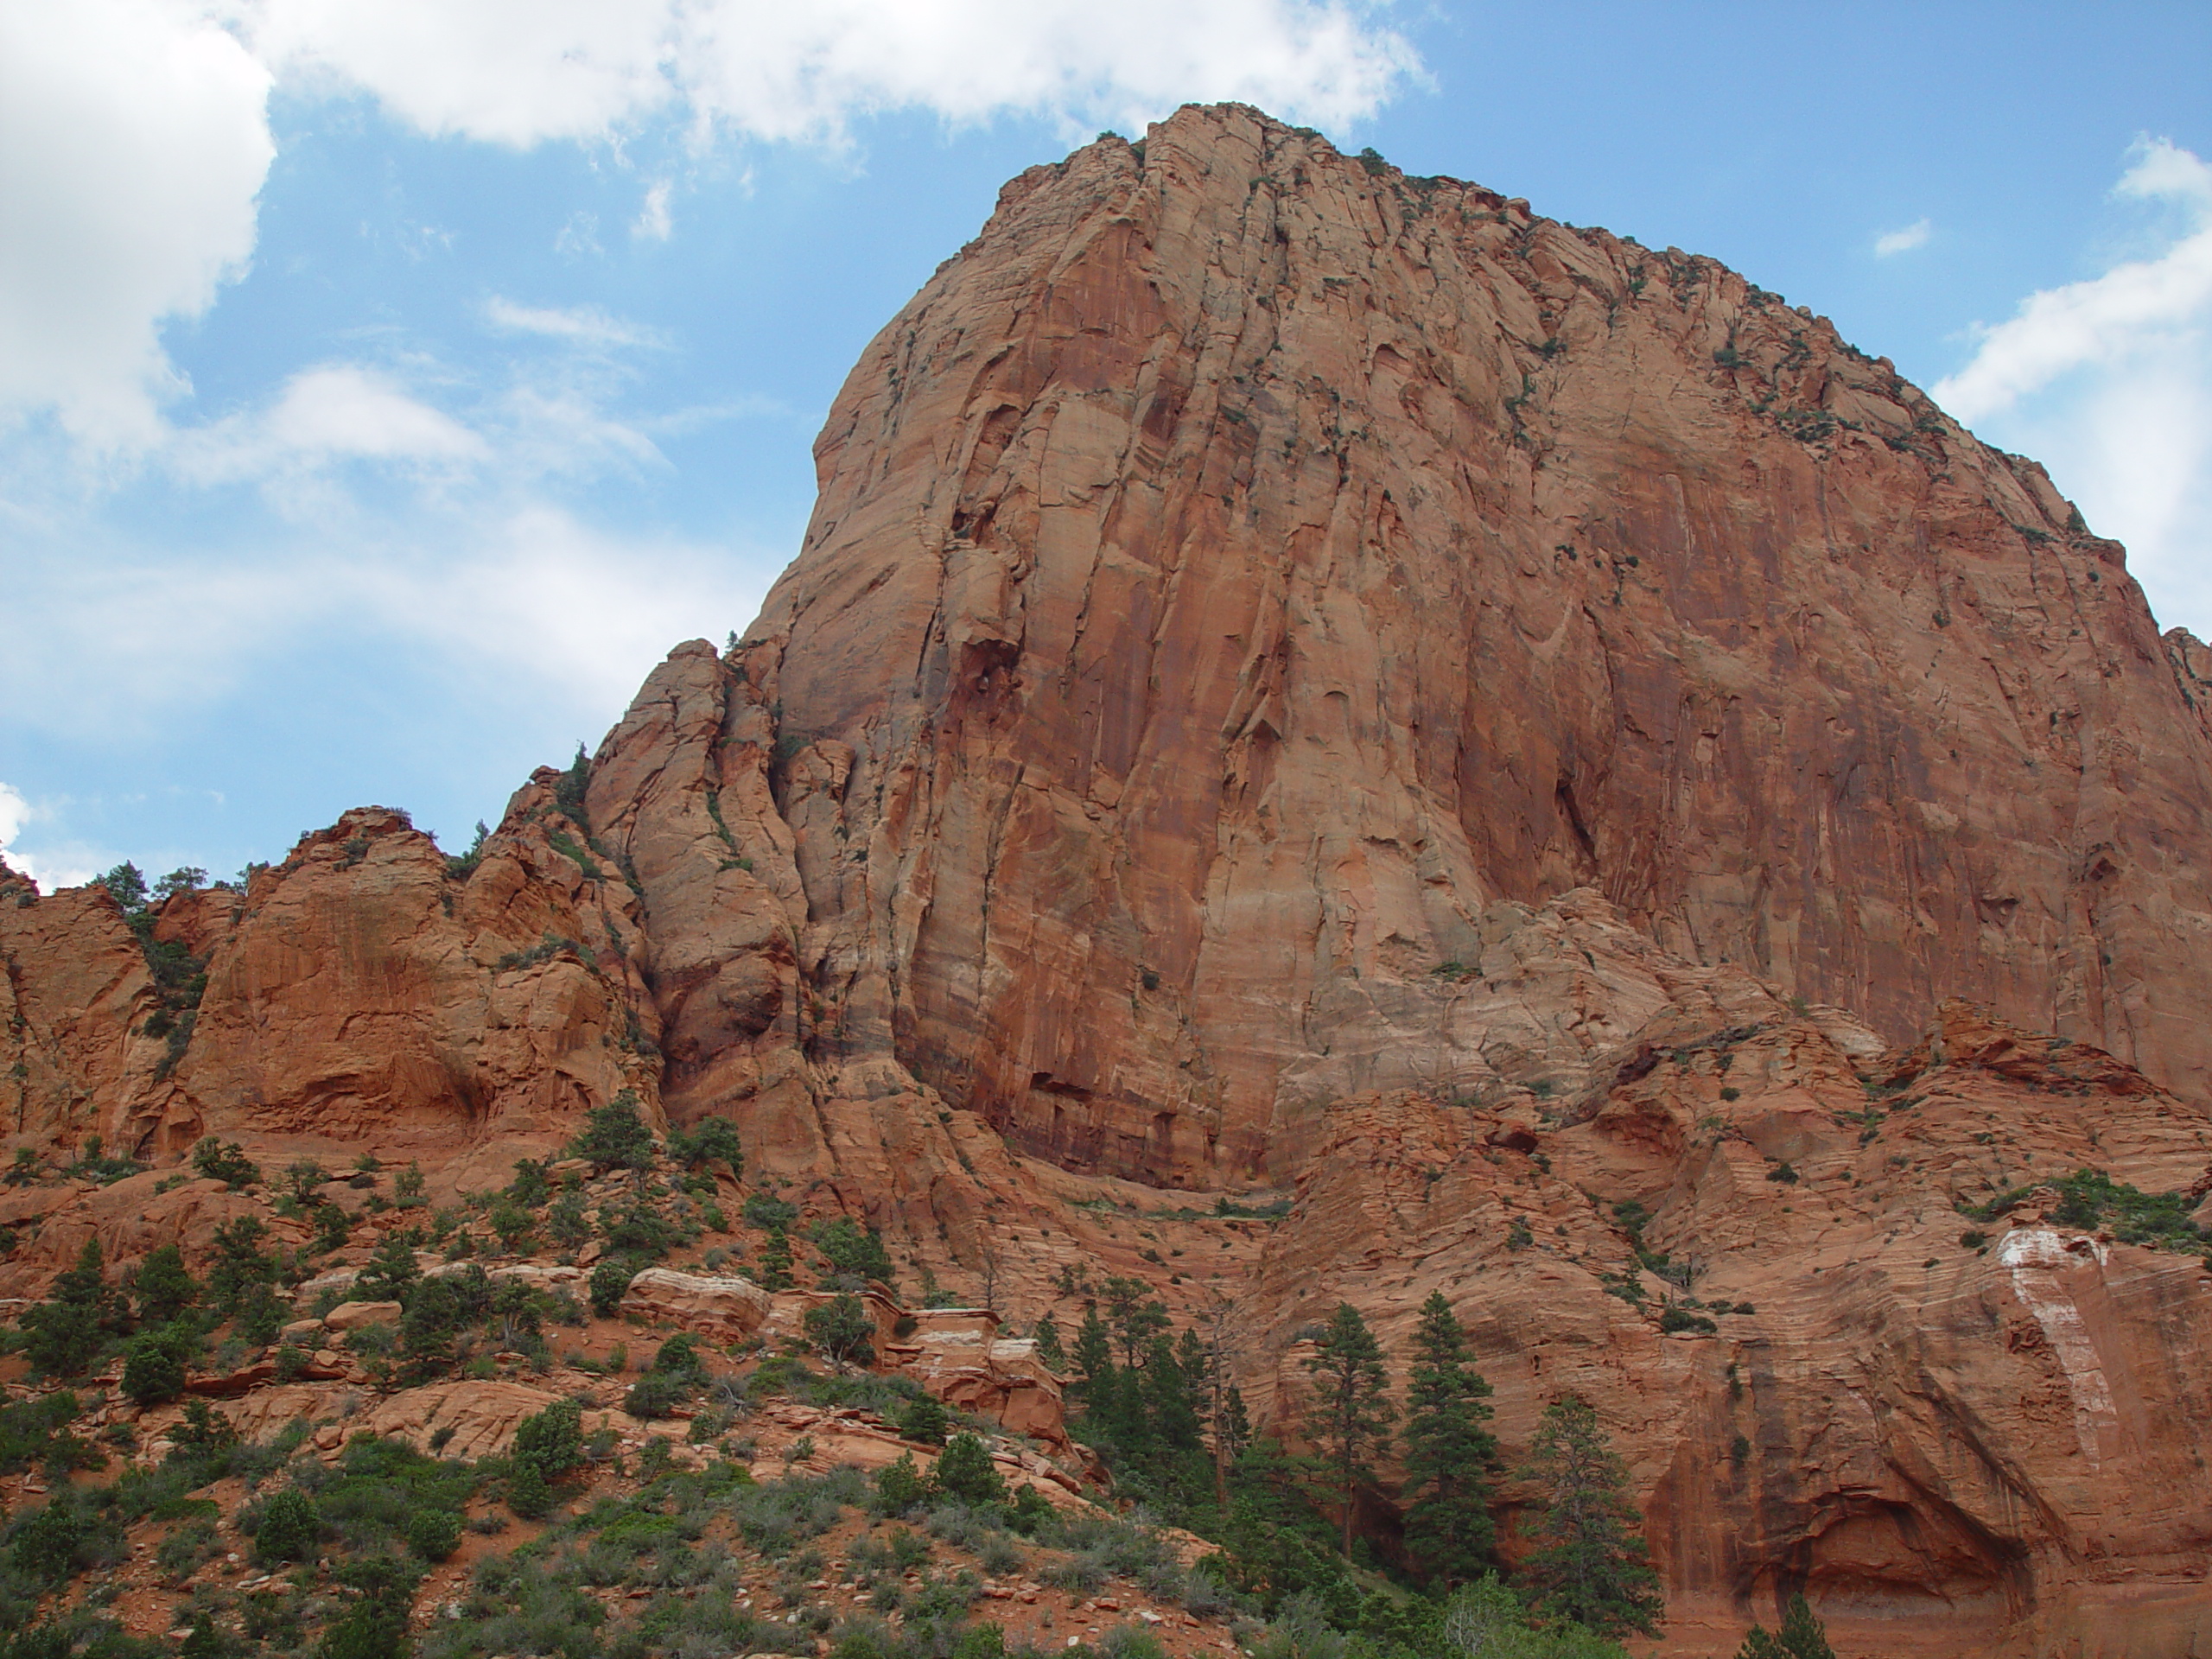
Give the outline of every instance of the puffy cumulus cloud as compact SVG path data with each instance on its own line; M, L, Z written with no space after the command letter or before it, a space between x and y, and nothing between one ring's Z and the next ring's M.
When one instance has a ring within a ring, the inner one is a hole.
M303 92L364 91L421 130L524 148L551 141L615 139L649 117L687 121L697 134L842 144L852 120L876 111L920 110L968 122L1009 111L1133 123L1190 99L1242 99L1319 122L1342 123L1373 109L1419 65L1404 40L1376 22L1367 0L0 0L0 421L51 412L73 437L111 450L159 442L163 403L186 389L160 343L165 321L201 315L254 251L257 198L275 153L265 109L276 79ZM651 185L631 230L640 239L665 239L673 229L670 184ZM563 246L595 250L596 223L582 216L563 232ZM321 387L356 405L359 388ZM424 442L420 428L392 441Z
M533 309L497 302L486 312L495 327L548 336L560 351L547 362L515 363L505 385L487 389L442 374L425 361L412 365L436 394L462 407L458 414L439 408L388 370L356 364L324 364L296 374L264 406L176 431L157 454L173 479L194 486L245 483L259 486L271 505L291 518L360 516L360 501L375 491L397 502L391 486L413 484L417 499L463 517L552 479L569 487L612 473L630 476L668 467L649 429L688 430L704 421L784 413L755 399L637 423L613 408L630 376L601 348L652 338L591 308Z
M29 804L21 792L4 782L0 782L0 853L14 845L31 815Z
M1410 46L1353 0L238 0L255 48L290 73L364 89L423 131L525 147L553 138L598 138L661 111L680 111L702 125L760 139L839 142L853 118L889 110L919 110L967 122L1014 110L1086 120L1142 121L1185 100L1236 99L1328 124L1367 114L1419 67Z
M675 8L665 0L241 0L233 11L259 55L304 83L319 79L333 91L368 90L392 113L432 136L458 136L524 149L549 140L597 137L652 111L671 99L677 34Z
M1939 383L1936 394L1957 416L1970 421L2005 410L2076 367L2112 364L2202 325L2212 296L2212 166L2163 140L2139 147L2139 159L2120 182L2119 194L2140 199L2164 199L2187 211L2195 227L2158 257L2120 263L2101 276L2031 295L2013 319L1981 332L1974 356L1965 368Z
M52 819L55 815L48 805L29 801L22 792L5 782L0 782L0 858L18 873L30 877L47 891L87 883L99 868L96 855L81 844L72 842L29 851L21 845L23 831L36 822Z
M2171 227L2156 254L2115 264L2101 276L2030 295L2010 321L1980 330L1970 361L1932 390L1939 402L1993 440L2041 458L2097 531L2127 543L2133 567L2164 620L2183 622L2202 633L2212 626L2212 164L2164 140L2139 143L2117 190L2121 197L2167 208Z
M163 320L201 314L254 250L257 196L275 153L264 113L271 75L234 37L193 7L156 0L0 0L0 420L50 410L73 435L103 448L125 448L158 436L161 404L182 386L158 339Z

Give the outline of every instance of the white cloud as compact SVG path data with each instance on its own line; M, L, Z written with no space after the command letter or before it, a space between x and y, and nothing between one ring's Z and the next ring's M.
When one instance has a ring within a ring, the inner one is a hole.
M183 388L158 339L163 320L202 314L254 250L257 196L275 153L264 112L271 76L234 38L190 6L156 0L0 0L0 417L52 410L72 435L100 448L131 447L158 436L160 405Z
M1376 26L1361 0L389 0L371 8L352 0L240 0L255 48L289 73L364 88L422 130L524 147L552 139L597 139L662 111L681 111L704 125L759 139L838 143L853 118L888 110L921 110L964 123L1013 111L1138 123L1189 99L1243 99L1288 116L1338 124L1369 113L1419 67L1410 47L1396 33Z
M30 877L49 893L61 887L79 886L90 880L99 867L83 846L67 845L41 852L26 851L19 845L24 829L39 821L50 819L54 816L50 808L30 802L19 790L0 781L0 858L18 873Z
M590 385L554 382L518 385L504 397L499 410L504 469L511 477L563 476L575 480L607 471L635 473L639 467L664 468L667 461L657 445L636 426L607 414Z
M0 782L0 851L16 842L23 826L30 821L31 810L28 802L20 791L3 782Z
M1960 418L1969 421L2005 410L2069 372L2086 365L2112 365L2177 329L2200 324L2212 294L2212 166L2163 140L2138 147L2139 160L2120 183L2120 193L2140 198L2164 198L2191 211L2198 227L2157 258L2122 263L2100 276L2031 295L2012 320L1981 332L1976 354L1963 370L1937 384L1934 394Z
M295 522L389 512L403 499L390 486L411 482L417 504L433 504L461 523L524 499L549 480L565 489L610 474L633 476L669 467L657 439L732 418L793 419L789 409L770 398L740 397L639 420L613 407L632 375L595 347L659 344L658 335L592 308L529 308L495 297L484 308L487 321L505 330L534 334L578 348L550 359L514 363L505 387L483 389L418 360L409 366L460 413L435 406L386 370L355 364L326 364L296 374L266 406L175 430L156 456L175 480L198 486L244 483L259 486L271 505ZM348 469L374 468L365 480Z
M588 346L658 346L665 345L665 339L656 330L613 316L597 307L537 308L521 305L495 296L485 306L485 318L495 328L507 332L536 334Z
M674 640L745 627L779 561L740 548L658 536L624 537L594 530L557 506L530 502L398 518L336 515L310 536L186 563L168 554L61 544L29 551L10 571L12 604L0 612L0 696L18 728L102 745L190 720L228 702L297 685L296 654L307 641L325 672L344 677L405 648L423 654L422 683L456 683L527 721L554 715L563 724L610 721ZM489 719L482 704L460 710L427 690L418 715L426 731Z
M153 731L164 722L206 707L235 690L259 658L280 653L301 639L331 602L312 550L289 557L239 553L205 560L119 548L99 537L59 537L12 550L10 574L14 602L0 613L0 696L16 727L90 745ZM178 639L192 640L188 652L174 649Z
M1876 239L1873 251L1878 257L1887 257L1917 249L1926 245L1932 232L1932 221L1923 217L1910 226L1878 235Z
M667 538L618 537L594 531L560 509L539 505L522 508L486 526L479 542L461 556L429 566L392 563L363 573L362 593L387 626L441 646L449 659L474 661L512 685L518 676L536 694L603 719L624 706L645 676L677 639L744 629L766 592L767 565L735 557L729 549Z
M211 483L316 469L340 461L360 460L450 469L483 461L491 451L483 438L453 418L409 395L385 375L358 365L319 365L294 376L271 406L261 413L234 416L180 433L169 447L168 460L181 476Z
M0 423L52 412L72 437L101 449L131 449L162 442L163 405L188 390L159 340L164 322L201 315L254 251L257 195L275 154L265 111L271 86L371 93L394 116L425 131L523 148L556 140L614 141L649 117L679 117L696 135L841 145L855 119L882 111L918 111L966 123L1010 111L1132 125L1188 99L1243 99L1290 116L1337 124L1370 112L1420 67L1404 39L1378 24L1364 0L0 0ZM664 240L671 232L671 184L650 185L632 233ZM578 211L558 235L561 253L601 253L596 218ZM418 226L407 232L418 256L450 234Z
M670 181L663 180L650 186L639 214L632 227L633 236L666 242L673 231L669 205L672 188Z
M596 214L585 210L573 212L556 238L554 246L556 252L571 257L586 255L598 255L604 251L598 237L598 219Z
M245 0L237 11L257 54L294 76L371 91L392 113L432 136L461 136L521 149L550 140L598 137L660 105L671 93L665 64L674 42L669 0L382 0L373 6L353 0Z
M1940 403L1995 442L2043 460L2063 490L2077 499L2094 529L2127 543L2133 567L2164 621L2183 623L2202 634L2212 627L2212 165L2164 140L2139 143L2117 194L2169 207L2179 224L2156 255L2115 264L2101 276L2030 295L2012 320L1980 331L1971 360L1932 389Z

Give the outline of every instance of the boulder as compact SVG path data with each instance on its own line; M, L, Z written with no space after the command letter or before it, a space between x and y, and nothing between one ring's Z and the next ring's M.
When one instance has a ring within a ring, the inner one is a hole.
M621 1315L648 1324L667 1324L726 1344L756 1334L768 1321L777 1299L746 1278L733 1275L717 1276L696 1275L660 1268L648 1268L634 1276L619 1306Z
M339 1304L323 1317L322 1324L330 1332L341 1334L353 1332L368 1325L380 1324L398 1324L404 1311L403 1304L397 1301L354 1301Z

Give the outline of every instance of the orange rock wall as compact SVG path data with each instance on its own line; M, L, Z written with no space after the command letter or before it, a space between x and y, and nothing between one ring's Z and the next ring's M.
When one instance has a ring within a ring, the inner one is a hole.
M823 494L804 546L736 651L679 645L593 756L584 792L541 771L467 869L384 808L353 811L234 893L171 899L155 925L207 959L208 985L181 1053L143 1029L157 1001L136 940L103 892L41 895L0 868L0 1022L17 1142L74 1146L86 1132L160 1160L213 1131L269 1160L358 1146L425 1163L441 1201L494 1185L626 1089L653 1119L735 1118L753 1180L882 1227L906 1261L1016 1316L1078 1318L1074 1271L1146 1275L1184 1322L1230 1300L1259 1414L1295 1439L1305 1398L1295 1333L1347 1298L1402 1357L1420 1300L1440 1287L1474 1330L1510 1456L1561 1391L1585 1392L1629 1456L1673 1609L1663 1652L1719 1655L1803 1586L1848 1652L2132 1659L2212 1649L2212 1512L2197 1450L2212 1432L2212 1281L2196 1261L2065 1228L2034 1203L1971 1247L1957 1205L2086 1166L2152 1191L2205 1185L2211 652L2155 626L2133 582L2032 464L1984 448L1880 363L1716 264L1554 224L1474 186L1408 178L1236 107L1183 111L1135 149L1110 137L1009 184L993 219L868 349L817 444ZM95 1234L116 1262L172 1240L200 1249L231 1200L149 1173L96 1191L50 1184L0 1192L0 1219L26 1238L0 1278L27 1293ZM1615 1205L1646 1207L1645 1243L1689 1263L1717 1329L1666 1334ZM1016 1418L1046 1408L1050 1383L991 1346L950 1378ZM1211 1214L1214 1195L1294 1181L1298 1204L1280 1225ZM1395 1510L1378 1490L1363 1522L1387 1544Z
M1028 1149L1183 1179L1231 1179L1294 1163L1324 1103L1349 1090L1446 1083L1483 1069L1450 1041L1427 970L1480 957L1483 907L1593 885L1681 957L1744 963L1812 999L1855 1007L1894 1040L1941 996L1969 994L2195 1089L2210 1061L2194 988L2205 974L2207 743L2117 547L2090 537L2037 467L1983 448L1881 363L1720 266L1541 219L1480 188L1378 171L1247 111L1185 111L1133 149L1110 138L1010 183L991 222L868 347L817 442L822 499L802 553L772 593L736 671L782 718L770 785L787 797L810 918L800 964L849 1050L890 1046L931 1084L985 1111Z

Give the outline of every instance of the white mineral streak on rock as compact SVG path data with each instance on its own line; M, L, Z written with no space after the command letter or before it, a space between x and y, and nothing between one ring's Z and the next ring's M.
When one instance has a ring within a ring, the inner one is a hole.
M2029 1228L2012 1230L1999 1243L1998 1259L2010 1272L2015 1294L2037 1319L2059 1362L2074 1401L2077 1438L2083 1455L2094 1466L2101 1464L2101 1445L2107 1432L2117 1432L2118 1416L2102 1363L2072 1294L2064 1284L2065 1276L2093 1261L2101 1268L2107 1254L2104 1245L2088 1237L2069 1238L2050 1228Z

